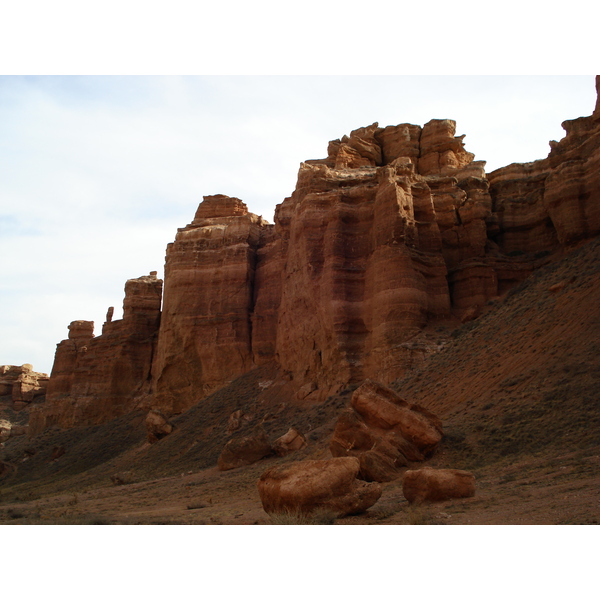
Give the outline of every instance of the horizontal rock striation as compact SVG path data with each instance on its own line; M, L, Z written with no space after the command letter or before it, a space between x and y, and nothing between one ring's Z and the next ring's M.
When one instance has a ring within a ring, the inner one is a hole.
M249 212L241 200L223 195L205 196L191 224L179 230L166 255L164 301L160 312L161 281L155 278L131 280L127 283L123 321L112 322L110 313L101 336L94 339L90 322L73 321L68 339L59 344L48 390L48 407L36 415L35 432L52 422L64 426L104 419L144 403L168 416L183 412L220 387L254 367L274 361L295 388L297 401L316 403L347 384L373 379L386 384L403 375L413 362L412 342L428 323L451 317L465 321L476 317L485 303L512 287L567 248L600 232L600 110L597 105L593 115L562 123L567 135L559 142L552 142L548 157L531 163L510 165L486 175L485 164L464 148L464 135L456 136L456 122L438 118L422 126L405 124L381 128L376 122L328 144L327 157L301 163L295 192L276 207L274 225Z
M154 407L169 413L181 412L224 384L253 367L252 337L256 255L262 233L268 238L269 226L262 218L248 212L246 205L240 199L218 195L205 197L198 209L192 223L178 231L175 242L168 246L166 258L164 302L158 343L153 372L155 387ZM265 327L268 327L269 300L263 298L261 315L255 318L255 326L260 340L261 316L265 315ZM257 346L262 357L269 356L269 348L257 340Z
M30 414L30 435L34 435L53 424L64 428L79 425L98 424L130 411L144 403L151 389L151 369L160 319L162 282L153 271L150 275L126 281L122 320L112 321L112 309L108 314L100 336L93 337L93 321L74 321L69 327L69 338L58 344L45 403Z
M20 366L14 365L0 365L0 397L9 397L14 408L19 409L28 405L35 399L45 395L49 381L48 375L44 373L34 372L31 364L24 364Z

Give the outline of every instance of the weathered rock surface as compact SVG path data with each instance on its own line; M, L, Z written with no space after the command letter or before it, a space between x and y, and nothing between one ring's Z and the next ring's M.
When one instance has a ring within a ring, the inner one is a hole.
M68 427L101 423L135 409L146 400L151 388L151 369L160 319L162 282L153 271L150 275L128 280L125 286L125 297L123 305L123 319L104 323L102 335L93 338L93 321L74 321L69 327L69 338L58 344L53 368L48 386L45 405L33 409L30 418L30 435L34 435L51 425Z
M218 195L205 197L199 207L192 223L178 231L175 242L168 246L166 255L164 304L154 367L155 394L152 406L168 413L182 412L228 381L253 367L251 324L256 256L262 229L268 229L268 225L262 218L248 212L245 204L237 198Z
M12 365L0 365L0 396L10 396L12 403L19 408L26 404L31 403L34 399L46 394L49 378L47 374L35 372L31 364L25 364L20 366Z
M145 421L147 432L147 438L149 443L155 443L170 434L173 430L173 426L167 419L164 414L157 410L150 410L147 415Z
M414 503L442 501L455 498L471 497L475 495L475 478L473 474L467 471L452 469L436 469L429 467L424 467L418 470L407 470L404 475L403 482L403 494L410 503Z
M166 253L164 307L160 314L160 281L154 277L128 281L123 320L114 322L110 310L101 336L94 339L90 322L74 322L68 339L59 345L48 391L48 408L34 412L32 432L38 432L51 423L63 426L99 422L140 406L161 410L168 416L185 411L218 388L256 366L275 361L294 385L297 402L319 402L345 385L370 378L388 384L414 365L411 344L427 324L452 316L464 321L477 318L486 302L501 295L567 247L600 232L600 112L597 106L593 115L565 122L566 138L552 144L548 157L531 163L510 165L486 175L484 161L475 161L451 119L436 119L422 126L406 124L381 128L376 122L329 143L326 158L302 162L295 191L276 208L274 226L250 212L241 200L223 195L205 196L191 224L180 230ZM418 412L404 407L417 428ZM406 424L402 438L413 444ZM427 445L416 452L427 453Z
M356 456L360 462L360 477L368 481L390 481L400 477L402 468L408 466L409 461L423 461L433 453L441 441L443 434L441 422L436 416L420 406L411 405L399 397L393 390L371 381L367 381L353 393L350 408L341 414L336 425L330 444L330 450L333 456Z
M296 429L292 427L283 435L275 440L272 447L273 448L273 452L279 456L283 456L302 449L308 445L305 436Z
M255 463L273 452L265 432L261 427L258 427L250 433L246 435L233 438L227 443L218 459L217 465L220 471L228 470Z
M329 511L339 518L348 515L362 513L378 501L382 491L379 483L368 483L357 479L360 466L357 457L344 457L327 460L308 460L295 463L288 467L274 467L264 472L258 483L258 490L264 510L269 514L285 513L308 514L318 511Z

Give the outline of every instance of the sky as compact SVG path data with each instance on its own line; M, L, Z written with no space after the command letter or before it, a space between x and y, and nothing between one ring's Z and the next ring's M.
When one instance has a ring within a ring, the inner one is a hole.
M597 23L588 0L555 1L506 0L502 4L465 0L461 3L333 0L218 2L107 0L101 4L64 0L23 0L3 6L0 42L0 364L32 363L36 370L50 372L56 344L67 336L70 320L94 320L98 333L110 305L119 317L125 280L163 268L166 244L173 240L177 229L190 222L203 195L223 193L240 197L252 211L272 220L274 207L293 191L300 161L326 156L327 142L376 121L382 126L407 122L422 125L433 118L453 118L468 150L492 169L514 162L546 157L550 140L562 138L561 121L591 114L595 101L593 73L598 72ZM592 553L583 551L593 542L585 528L544 529L470 528L403 529L400 546L395 528L363 528L357 544L357 528L296 529L292 545L284 528L263 528L257 537L252 528L203 528L201 544L189 528L135 529L141 543L115 544L114 529L61 528L59 541L53 529L34 528L6 530L9 572L18 574L4 586L57 584L64 598L80 598L82 585L94 580L91 598L102 598L118 589L147 597L200 590L221 591L264 589L264 573L291 598L305 597L307 586L323 595L391 594L400 587L421 592L424 575L431 591L449 598L469 596L469 589L484 589L491 600L521 594L553 598L593 589ZM330 551L336 547L369 547L359 558L364 576L346 577L349 553ZM160 555L162 578L140 576L156 561L156 547L171 549ZM311 564L296 587L298 568L309 557ZM467 585L452 585L458 573L467 574ZM37 581L30 579L30 564L36 564ZM410 576L397 578L398 562ZM98 567L112 576L98 579ZM64 578L66 561L72 568Z
M451 118L457 122L457 135L465 134L465 147L487 163L487 172L510 163L531 161L548 156L548 141L563 138L562 120L591 114L595 104L594 76L107 76L0 76L0 364L33 364L35 370L50 373L56 344L67 337L69 323L76 319L93 320L98 336L109 305L115 307L115 319L121 316L125 280L157 270L162 277L166 245L173 240L177 229L190 223L203 196L221 193L241 198L251 211L273 222L274 207L292 193L301 161L326 157L328 141L376 121L382 126L410 123L421 125L434 118Z

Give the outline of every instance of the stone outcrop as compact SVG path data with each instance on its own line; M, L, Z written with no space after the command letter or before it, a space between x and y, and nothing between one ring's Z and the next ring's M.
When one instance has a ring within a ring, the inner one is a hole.
M46 394L49 378L47 374L35 372L31 364L24 364L20 366L12 365L0 365L0 397L10 397L13 405L17 409L22 408L31 403L35 399Z
M411 503L432 502L471 497L475 495L475 478L473 474L467 471L454 469L436 469L429 467L424 467L418 470L407 470L404 475L402 488L404 497Z
M273 452L280 457L302 449L307 446L307 442L305 436L296 429L292 427L283 435L275 440L273 444Z
M308 460L294 463L287 467L274 467L264 472L258 483L258 490L264 510L269 514L287 513L296 514L310 514L316 512L330 512L339 518L344 516L363 512L377 502L382 492L380 484L361 481L357 477L360 468L358 459L354 457L346 457L327 460Z
M506 253L527 253L553 250L557 245L566 246L597 235L600 230L600 113L597 102L594 112L591 116L566 121L561 124L567 133L561 141L550 141L551 150L547 158L529 163L508 165L489 174L490 189L494 205L495 220L492 225L491 238L499 244ZM600 90L600 76L596 76L596 90Z
M390 481L400 477L402 469L414 461L423 461L433 453L441 441L443 434L441 422L437 417L422 407L410 404L399 397L393 390L371 381L367 381L354 392L351 401L351 407L340 415L330 443L330 451L334 457L353 456L360 460L359 476L368 481Z
M162 282L153 271L150 275L128 280L125 286L125 297L123 305L123 319L114 321L109 320L104 324L101 336L93 337L93 321L74 321L69 327L69 338L58 344L47 393L45 406L32 410L30 418L30 435L34 435L50 425L66 427L101 423L139 407L145 403L151 388L151 369L160 319Z
M272 453L272 448L264 430L259 426L249 433L245 435L235 437L228 441L218 459L217 465L220 471L228 470L252 464L264 458Z
M157 410L150 410L146 417L145 422L147 433L147 439L149 443L155 443L170 434L173 430L173 426L167 419L164 414Z
M253 285L255 276L256 252L263 232L268 235L269 225L261 218L248 212L245 204L238 199L219 195L205 197L198 209L192 223L178 231L175 242L168 246L166 258L164 302L159 338L154 365L154 406L168 413L181 412L237 376L251 369L254 363L252 352L252 310L254 302Z
M276 208L274 226L250 212L241 200L223 195L205 196L191 224L179 230L166 255L164 303L160 312L160 281L154 277L128 281L122 321L113 321L110 309L101 336L94 339L90 322L74 321L68 339L59 344L48 390L48 408L35 412L34 433L53 423L62 426L98 422L140 406L162 410L167 417L186 410L212 392L256 366L275 361L295 389L294 402L320 402L347 384L372 379L388 384L414 366L413 342L427 324L451 317L466 321L477 317L488 300L498 297L566 248L600 232L600 111L597 106L593 115L565 122L566 138L552 144L548 157L531 163L510 165L486 175L485 164L465 148L463 135L456 135L456 122L438 118L421 126L408 124L380 127L376 122L329 143L326 158L302 162L295 191Z

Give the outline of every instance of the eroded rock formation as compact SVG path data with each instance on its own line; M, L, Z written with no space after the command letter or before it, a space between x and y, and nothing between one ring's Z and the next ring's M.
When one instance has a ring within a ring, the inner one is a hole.
M465 321L476 317L484 303L508 290L569 245L600 233L600 110L597 105L593 115L565 122L566 138L552 144L548 158L521 165L513 164L485 175L485 161L475 161L451 119L435 119L423 126L404 124L382 128L375 123L329 143L326 158L302 162L295 191L276 208L274 226L248 211L242 200L222 195L204 197L191 224L179 230L174 242L167 247L164 304L160 314L160 280L144 278L127 282L124 320L113 322L109 314L101 336L93 338L89 322L74 322L68 339L59 344L48 393L48 407L36 416L34 432L51 423L67 426L110 418L141 404L171 414L183 412L216 389L254 367L274 360L295 387L297 402L319 402L345 385L371 378L387 384L402 375L413 363L412 343L427 324L451 316Z
M454 469L435 469L428 466L417 470L407 470L404 475L403 482L403 494L409 503L434 502L457 498L471 497L475 495L475 478L473 474L467 471Z
M151 369L160 319L162 282L153 271L150 275L128 280L125 286L125 297L123 305L123 319L105 322L101 336L93 337L93 321L74 321L69 327L69 338L58 344L45 404L32 410L30 418L30 435L34 435L50 425L65 427L101 423L128 412L146 403L151 387Z
M219 470L224 471L255 463L265 457L272 453L272 448L264 430L259 426L249 433L245 435L235 437L228 441L218 459L217 463Z
M154 367L155 396L154 405L169 413L183 411L228 381L252 368L253 364L252 339L252 321L256 254L263 230L268 230L269 226L262 218L248 212L245 204L238 199L220 195L205 197L198 209L192 223L178 231L175 241L167 247L165 274L164 306Z
M258 490L264 510L269 514L285 513L306 515L319 511L328 511L338 518L348 515L361 513L377 502L382 492L380 484L361 481L357 477L359 470L359 461L354 456L327 460L309 460L297 462L288 467L273 467L264 472L258 483Z
M406 402L392 390L375 382L367 381L354 392L351 401L351 407L341 414L336 425L330 444L330 451L334 457L355 456L360 460L360 477L365 480L382 482L394 480L401 475L401 469L414 461L423 461L433 453L443 438L442 422L434 415L422 407Z
M33 371L33 366L30 364L24 364L20 366L12 365L0 365L0 397L10 397L13 407L17 409L22 408L37 398L46 394L49 378L47 374Z

